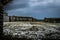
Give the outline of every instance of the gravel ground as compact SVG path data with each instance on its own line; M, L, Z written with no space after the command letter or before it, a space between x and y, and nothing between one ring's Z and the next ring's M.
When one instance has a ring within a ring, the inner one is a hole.
M56 39L60 39L60 23L50 23L38 22L4 22L4 23L3 27L4 25L3 30L4 35L12 35L12 37L25 38L30 39L28 38L33 38L33 40L39 40L43 38Z

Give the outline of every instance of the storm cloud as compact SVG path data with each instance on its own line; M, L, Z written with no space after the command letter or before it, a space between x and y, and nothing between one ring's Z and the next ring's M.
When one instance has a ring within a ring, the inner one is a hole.
M42 19L46 17L60 17L60 0L13 0L13 1L5 6L5 10L9 15L13 15L24 16L31 16L35 18Z

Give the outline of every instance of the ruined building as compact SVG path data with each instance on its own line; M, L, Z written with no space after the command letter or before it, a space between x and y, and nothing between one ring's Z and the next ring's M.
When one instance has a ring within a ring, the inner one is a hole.
M45 22L54 23L60 23L60 18L45 18L44 20Z
M9 16L9 22L20 21L31 21L29 22L34 21L38 20L32 17L24 16Z
M6 22L11 22L22 21L26 21L35 22L39 21L37 22L43 21L41 22L45 21L43 22L55 23L60 23L60 18L44 18L43 20L39 20L35 18L28 16L8 16L8 14L6 12L3 17L3 21Z

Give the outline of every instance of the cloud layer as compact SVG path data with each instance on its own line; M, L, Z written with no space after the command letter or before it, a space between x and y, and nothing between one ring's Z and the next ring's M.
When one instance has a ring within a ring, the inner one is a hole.
M39 19L43 19L45 17L60 17L59 14L60 16L60 0L13 0L13 1L5 6L5 10L10 14L8 15L12 15L25 16L32 16Z

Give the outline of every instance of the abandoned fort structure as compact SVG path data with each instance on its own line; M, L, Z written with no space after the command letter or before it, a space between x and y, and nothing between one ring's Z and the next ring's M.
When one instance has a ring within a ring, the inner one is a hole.
M60 18L45 18L44 20L45 22L54 23L60 23Z
M60 18L44 18L43 20L39 20L35 18L28 16L8 16L8 14L6 13L2 14L5 15L3 17L3 21L6 22L11 22L22 21L27 21L34 22L38 21L39 22L40 21L52 23L60 23Z
M6 14L4 14L3 19L4 22L10 22L21 21L28 21L33 22L31 21L35 21L38 20L34 18L29 16L9 16Z
M36 21L36 19L32 17L22 16L9 16L9 20L10 22L13 21L11 22L18 21Z

